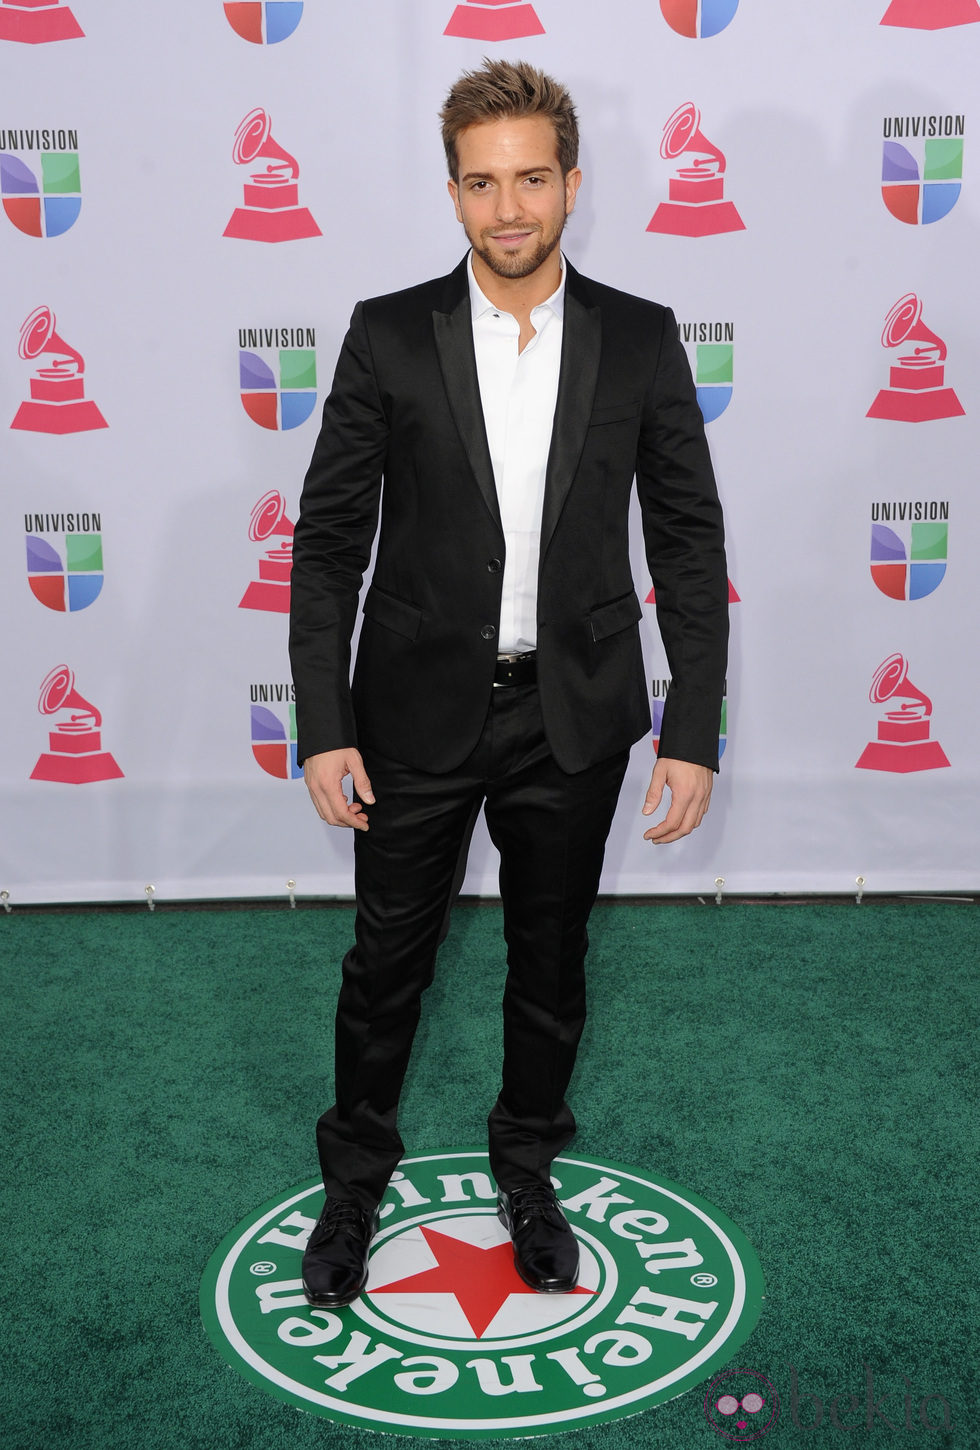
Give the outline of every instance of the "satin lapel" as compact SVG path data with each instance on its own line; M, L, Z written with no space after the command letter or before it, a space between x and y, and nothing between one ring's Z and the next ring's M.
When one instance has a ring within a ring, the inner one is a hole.
M540 551L543 556L559 518L575 474L585 441L593 406L598 375L601 343L600 308L586 305L574 293L573 280L570 276L566 289L560 375L551 446L547 468Z
M473 342L470 299L468 289L451 312L433 311L434 336L445 388L452 413L475 478L493 519L500 526L500 513L481 402Z

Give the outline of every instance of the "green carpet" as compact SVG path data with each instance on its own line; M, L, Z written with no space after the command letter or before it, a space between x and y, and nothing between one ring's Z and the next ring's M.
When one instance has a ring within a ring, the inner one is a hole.
M635 1165L687 1186L733 1218L757 1249L768 1297L759 1326L732 1363L762 1372L779 1388L783 1410L765 1445L980 1446L978 1239L977 919L974 903L866 900L862 903L600 903L592 917L591 1013L572 1093L580 1129L571 1151ZM361 1450L381 1444L376 1433L341 1427L270 1398L226 1365L204 1335L196 1300L203 1267L222 1236L254 1207L315 1173L312 1124L330 1097L333 1001L352 920L349 907L194 909L161 906L155 911L20 911L1 919L6 1229L0 1391L1 1450L309 1450ZM421 1024L399 1125L410 1152L481 1143L497 1086L502 956L497 906L460 905ZM556 1450L676 1450L726 1444L706 1423L698 1390L617 1424L547 1437Z

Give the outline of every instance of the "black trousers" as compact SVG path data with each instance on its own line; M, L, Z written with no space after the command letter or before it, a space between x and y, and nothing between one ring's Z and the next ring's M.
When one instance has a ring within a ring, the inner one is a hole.
M434 775L364 752L377 804L367 807L371 829L355 833L356 943L345 957L336 1021L336 1103L317 1122L318 1153L327 1193L371 1208L378 1202L404 1149L396 1127L398 1101L420 1013L422 991L430 984L447 913L461 882L466 848L481 804L499 860L508 970L503 1005L504 1053L501 1091L489 1116L490 1163L497 1182L504 1190L549 1178L550 1163L575 1133L574 1117L564 1099L586 1015L585 972L588 918L596 897L606 841L628 760L627 751L571 776L555 765L545 739L535 685L494 688L483 735L471 756L450 774Z

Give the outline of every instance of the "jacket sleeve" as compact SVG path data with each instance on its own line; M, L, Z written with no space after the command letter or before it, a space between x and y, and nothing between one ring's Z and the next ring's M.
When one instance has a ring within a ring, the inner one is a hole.
M659 358L645 404L637 457L637 481L647 559L656 594L657 617L671 676L660 736L660 755L705 765L717 771L720 716L725 684L728 635L728 583L722 514L693 380L673 314L666 309Z
M357 304L340 354L331 390L324 405L321 428L303 487L293 549L289 649L296 704L299 757L358 744L350 688L351 641L360 589L376 530L389 433L389 420L379 392L362 303Z

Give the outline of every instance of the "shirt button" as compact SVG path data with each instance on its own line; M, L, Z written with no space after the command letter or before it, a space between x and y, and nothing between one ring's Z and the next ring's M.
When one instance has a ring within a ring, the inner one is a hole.
M492 575L500 572L502 568L501 560L497 558L491 558L487 564L487 569Z
M481 637L486 640L491 640L495 638L497 632L495 627L491 625L485 625L481 630Z

